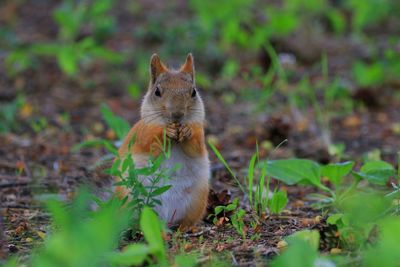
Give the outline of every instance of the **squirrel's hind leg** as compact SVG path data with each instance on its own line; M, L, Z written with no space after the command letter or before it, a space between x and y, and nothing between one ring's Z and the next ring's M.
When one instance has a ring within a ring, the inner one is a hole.
M202 219L205 213L207 207L208 199L209 188L208 183L203 183L198 185L197 185L195 189L191 193L193 197L191 203L188 208L186 212L184 217L180 223L180 227L179 228L182 232L187 230L198 222Z

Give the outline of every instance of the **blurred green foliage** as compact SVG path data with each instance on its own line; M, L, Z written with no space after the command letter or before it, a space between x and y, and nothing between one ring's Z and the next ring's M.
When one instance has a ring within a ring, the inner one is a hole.
M50 57L56 59L61 70L68 76L74 76L80 68L91 63L96 59L101 59L109 63L120 63L124 60L121 55L106 48L103 43L110 35L115 27L115 19L109 14L114 2L113 0L83 1L66 0L53 12L53 17L58 27L58 36L57 40L43 43L39 42L27 46L23 45L12 50L6 58L8 72L13 75L32 67L36 65L41 57ZM84 27L89 29L87 34L83 34Z
M122 201L114 199L102 203L97 211L90 211L89 207L92 197L87 190L80 190L73 202L68 207L63 203L53 200L49 201L47 205L52 216L53 226L53 232L48 235L44 243L32 253L29 259L24 263L12 258L5 266L67 266L75 267L80 266L136 266L141 265L145 262L159 266L169 266L164 241L162 237L164 226L152 209L148 207L144 208L140 218L140 228L147 243L136 243L125 246L122 251L118 251L118 245L122 234L130 224L130 214L132 210L126 207ZM193 257L187 257L184 262L193 266Z
M11 102L7 103L0 103L0 133L6 133L10 131L13 131L18 130L19 126L18 119L18 114L21 108L24 104L25 103L25 99L26 98L21 95Z

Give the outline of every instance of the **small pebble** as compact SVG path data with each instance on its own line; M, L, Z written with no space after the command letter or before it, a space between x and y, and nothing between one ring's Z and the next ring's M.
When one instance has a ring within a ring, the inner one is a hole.
M17 253L19 250L15 245L11 244L9 246L8 244L8 249L10 253Z

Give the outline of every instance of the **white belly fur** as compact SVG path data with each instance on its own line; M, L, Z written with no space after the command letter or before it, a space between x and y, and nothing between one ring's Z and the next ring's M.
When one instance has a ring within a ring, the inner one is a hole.
M173 145L171 149L170 157L163 162L161 168L169 170L175 168L178 163L181 166L172 174L171 179L165 181L161 181L159 185L171 185L171 188L160 196L161 206L157 206L155 209L161 219L165 221L169 224L175 224L182 220L192 200L192 193L189 192L199 183L208 183L210 175L210 168L208 156L207 154L201 157L194 158L188 156L184 153L179 145ZM133 155L137 167L143 167L147 162L142 155ZM152 177L145 177L144 182L149 181Z

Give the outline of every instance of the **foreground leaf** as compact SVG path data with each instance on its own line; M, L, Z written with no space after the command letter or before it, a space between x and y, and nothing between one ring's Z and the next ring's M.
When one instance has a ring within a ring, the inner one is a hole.
M321 184L320 182L321 170L319 165L315 162L310 160L302 159L290 159L286 160L276 160L268 161L267 174L289 185L296 184L300 182L308 182L317 186Z
M344 177L350 173L355 163L352 161L347 161L349 162L338 163L334 163L326 165L321 168L321 174L326 177L336 186L340 185Z
M395 171L394 167L390 164L384 161L370 161L366 163L361 167L360 172L355 172L355 175L370 182L371 183L379 185L386 185L390 177L395 175Z

